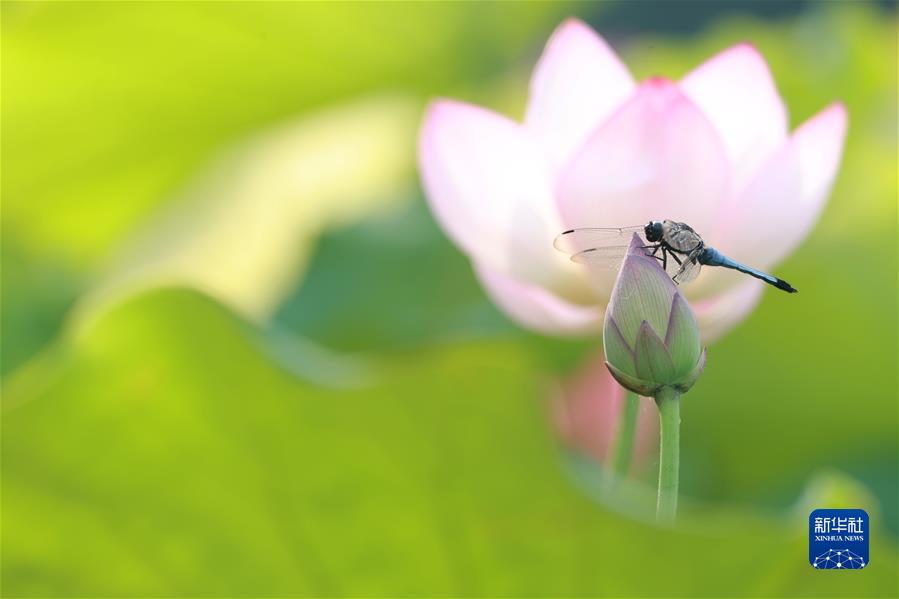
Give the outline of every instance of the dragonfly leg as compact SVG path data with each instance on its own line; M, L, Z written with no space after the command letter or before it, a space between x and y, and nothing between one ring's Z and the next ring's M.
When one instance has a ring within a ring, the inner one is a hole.
M668 252L665 247L662 247L662 264L663 270L667 270L667 260Z
M648 255L660 261L663 261L663 259L656 255L658 251L663 246L660 244L653 245L649 245L641 246L641 249L650 249L652 250ZM664 248L663 251L664 254Z
M682 262L677 256L674 252L671 252L671 257L675 260L678 265L682 265Z

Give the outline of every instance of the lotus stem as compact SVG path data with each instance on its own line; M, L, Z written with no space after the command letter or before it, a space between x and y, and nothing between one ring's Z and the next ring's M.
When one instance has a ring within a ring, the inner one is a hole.
M678 495L679 463L680 393L670 387L665 387L657 393L655 398L660 414L660 464L657 509L657 521L672 524L676 517Z
M635 393L628 391L625 395L619 419L619 423L611 458L612 470L617 481L626 477L630 468L635 442L635 433L639 408L639 397Z

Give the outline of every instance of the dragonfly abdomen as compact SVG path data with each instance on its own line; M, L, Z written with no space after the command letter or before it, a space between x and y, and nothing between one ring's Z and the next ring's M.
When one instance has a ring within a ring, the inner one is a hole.
M787 282L779 278L742 264L735 261L722 254L713 248L709 247L704 247L697 260L702 264L712 266L719 266L735 270L750 275L782 290L791 293L799 292Z

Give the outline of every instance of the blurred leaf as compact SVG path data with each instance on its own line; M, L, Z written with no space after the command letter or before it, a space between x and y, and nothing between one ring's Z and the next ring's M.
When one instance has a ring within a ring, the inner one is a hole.
M323 236L307 276L280 307L275 317L275 325L300 333L328 346L345 351L381 352L388 348L393 351L418 347L443 340L490 336L499 334L523 336L489 301L473 276L469 261L447 239L436 225L423 200L416 198L415 202L398 207L390 212Z
M216 150L257 130L335 100L379 90L407 89L421 95L445 88L462 78L480 78L499 70L504 62L520 55L523 43L564 7L535 4L509 7L512 12L455 5L212 3L156 4L36 3L25 6L5 1L3 22L4 150L4 201L6 216L31 233L30 246L41 251L66 250L78 264L91 263L153 206L170 199L170 194ZM479 43L457 44L461 36Z
M670 530L616 515L582 498L562 476L545 421L542 384L527 355L514 345L495 343L458 346L398 356L383 385L355 392L332 392L309 386L270 366L248 341L254 332L214 303L193 293L173 290L144 295L111 311L59 351L17 374L4 394L3 489L4 526L2 591L5 596L94 595L244 595L677 596L705 595L880 596L896 593L896 550L874 531L871 565L861 577L821 576L806 563L805 512L769 517L688 506L680 529Z
M8 373L54 336L65 312L94 281L99 270L117 260L117 247L160 207L182 197L183 186L221 150L300 115L364 95L401 93L421 103L425 96L464 86L474 86L521 58L523 51L534 55L566 9L564 3L531 3L503 6L458 3L358 4L276 3L62 3L2 2L2 152L3 156L2 283L3 320L1 373ZM413 144L406 130L384 139L371 139L371 144ZM26 306L42 305L45 316L36 320ZM65 273L64 285L44 285L58 273Z
M421 108L406 98L372 98L320 112L283 126L234 151L203 175L165 219L150 225L97 287L89 294L79 311L81 316L136 290L155 285L188 285L208 293L247 317L259 321L267 320L295 280L302 277L311 247L323 229L348 224L408 198L407 183L413 169L413 138Z

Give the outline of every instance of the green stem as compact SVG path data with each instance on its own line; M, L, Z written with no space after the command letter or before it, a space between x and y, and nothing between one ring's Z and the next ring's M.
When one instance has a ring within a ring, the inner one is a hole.
M665 387L655 398L660 414L660 465L657 510L657 521L669 523L674 523L677 509L679 468L679 430L680 424L679 405L679 393L673 389Z
M622 479L626 477L630 467L633 452L637 419L639 407L639 397L634 393L629 391L625 393L624 402L621 410L616 438L612 453L612 469L616 479Z

